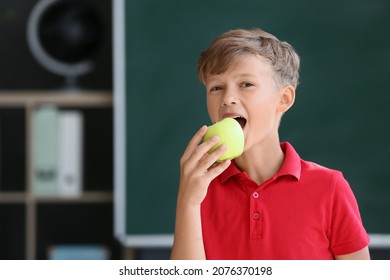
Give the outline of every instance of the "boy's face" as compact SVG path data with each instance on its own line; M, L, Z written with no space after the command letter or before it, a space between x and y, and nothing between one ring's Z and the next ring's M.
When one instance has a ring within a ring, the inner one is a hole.
M232 65L223 74L211 75L207 76L205 83L207 92L207 104L208 112L213 123L221 120L227 117L241 117L240 123L243 128L245 139L245 151L256 145L268 140L273 140L277 137L279 123L282 113L288 109L283 107L283 90L277 87L272 76L272 71L270 66L265 60L258 56L254 55L245 55Z

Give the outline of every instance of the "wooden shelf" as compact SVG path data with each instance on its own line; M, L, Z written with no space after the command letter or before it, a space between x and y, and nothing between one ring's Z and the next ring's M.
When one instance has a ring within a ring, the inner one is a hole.
M34 110L41 105L50 104L62 108L70 107L81 108L101 108L108 107L112 108L113 104L113 97L111 91L86 91L44 90L36 90L32 91L0 91L0 108L23 108L25 112L25 155L26 171L25 169L26 182L23 191L5 191L0 189L0 205L21 204L25 206L25 259L37 259L37 245L38 239L37 234L38 209L41 204L86 204L113 203L113 195L112 186L107 187L107 191L88 191L84 192L78 197L64 197L59 195L53 196L37 196L33 193L32 186L32 165L33 161L32 154L32 119ZM93 186L88 186L88 189L93 190ZM66 207L74 207L71 205L66 205ZM100 186L95 190L101 190Z
M81 196L77 197L72 197L52 196L48 196L46 197L42 196L33 197L30 199L36 200L37 203L95 203L112 202L113 200L113 196L112 192L84 192Z
M24 203L26 202L26 198L27 196L25 192L0 192L0 204L7 204L20 203Z
M13 92L7 91L0 91L0 103L2 107L11 106L22 106L48 103L52 103L61 106L79 106L77 107L86 106L103 106L112 105L112 101L113 103L111 92L105 91L89 91L87 92L77 91L17 91Z
M0 204L26 203L28 199L29 202L42 203L96 203L113 202L113 196L112 192L105 191L100 192L88 191L90 192L85 192L80 195L82 196L73 197L69 197L56 195L50 196L36 196L29 194L25 192L0 192Z

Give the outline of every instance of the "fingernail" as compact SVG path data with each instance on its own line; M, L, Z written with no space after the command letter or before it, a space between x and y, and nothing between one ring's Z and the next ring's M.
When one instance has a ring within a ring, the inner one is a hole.
M210 139L212 139L212 141L219 141L219 136L214 136Z

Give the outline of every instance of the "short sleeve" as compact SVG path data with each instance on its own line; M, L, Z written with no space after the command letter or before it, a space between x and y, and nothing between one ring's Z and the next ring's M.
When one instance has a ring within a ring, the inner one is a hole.
M343 255L353 253L366 247L369 243L369 237L363 225L356 199L349 184L343 176L341 172L336 172L333 182L333 194L331 204L331 219L330 248L334 255Z

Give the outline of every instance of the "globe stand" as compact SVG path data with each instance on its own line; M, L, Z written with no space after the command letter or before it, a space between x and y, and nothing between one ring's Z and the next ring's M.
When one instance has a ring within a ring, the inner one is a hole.
M78 80L77 76L69 76L65 77L65 82L64 89L69 90L80 90L81 88L78 82Z

